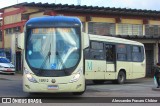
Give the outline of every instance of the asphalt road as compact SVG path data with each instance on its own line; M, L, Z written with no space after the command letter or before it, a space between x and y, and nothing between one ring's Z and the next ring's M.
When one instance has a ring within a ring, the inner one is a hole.
M18 74L14 75L8 75L0 74L0 97L38 97L36 98L40 97L44 98L53 97L47 100L52 103L55 101L55 106L59 106L59 102L60 103L65 106L67 105L65 103L88 103L92 103L91 105L87 104L87 106L99 106L106 105L104 101L108 101L106 100L109 99L120 97L127 97L127 99L131 97L131 98L138 97L149 97L147 98L158 97L160 101L160 91L155 91L151 89L154 87L153 78L146 78L134 80L130 80L128 81L124 84L120 85L116 84L112 84L112 82L111 81L107 81L103 84L96 85L91 82L93 81L87 81L87 89L85 93L81 96L76 96L71 93L48 94L46 93L31 95L22 91L22 75ZM118 106L128 106L128 104L119 104L118 102ZM147 106L148 105L140 103L140 105L145 106ZM63 99L55 99L55 98L63 97ZM113 106L117 106L115 104L111 103L109 103ZM75 97L80 97L80 99L75 99ZM98 100L100 100L103 99L102 103ZM81 104L75 105L78 106L82 106ZM134 106L134 104L130 104L130 106ZM100 103L93 103L97 101ZM150 103L148 106L150 106L152 104ZM68 104L68 106L71 106L71 104ZM67 98L65 97L71 97L69 98L65 99ZM154 105L156 105L157 104L155 102ZM44 106L48 106L50 105L46 105ZM85 106L85 104L82 105ZM113 98L108 98L111 97Z
M81 96L79 97L160 97L160 91L153 91L152 88L154 87L153 80L152 78L143 78L145 79L132 80L128 81L124 84L120 85L116 84L112 84L112 82L108 81L107 80L104 84L96 85L91 82L92 81L87 81L87 89L85 93ZM62 97L68 96L73 97L75 96L70 93L50 94L41 94L31 95L22 91L22 75L18 74L14 75L8 75L0 74L0 97L37 97L59 97L64 96Z

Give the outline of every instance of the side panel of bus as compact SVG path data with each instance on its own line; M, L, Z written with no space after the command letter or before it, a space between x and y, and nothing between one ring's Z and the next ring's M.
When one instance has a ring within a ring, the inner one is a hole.
M86 72L85 76L86 74L86 79L105 79L105 74L106 66L105 68L106 64L104 61L96 60L87 60L85 61L86 67L85 68Z
M101 80L99 79L106 80L114 80L118 78L118 75L120 71L123 71L125 74L126 79L133 79L145 77L145 53L144 48L142 45L117 43L114 43L102 41L90 41L90 48L87 49L85 55L85 70L86 74L85 75L86 79L97 80Z

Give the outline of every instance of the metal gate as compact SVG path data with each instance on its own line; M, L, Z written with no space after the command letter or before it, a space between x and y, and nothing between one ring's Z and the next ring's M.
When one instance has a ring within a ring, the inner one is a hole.
M145 50L146 54L146 76L151 76L152 74L152 68L154 64L154 58L153 53L154 55L154 49L152 48L154 48L153 44L145 44L145 48L146 52Z

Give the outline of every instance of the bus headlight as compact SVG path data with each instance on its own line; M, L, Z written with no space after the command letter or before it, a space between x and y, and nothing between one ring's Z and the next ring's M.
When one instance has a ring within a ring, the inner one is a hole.
M24 70L27 78L30 82L37 83L37 80L32 76L30 72L25 69L26 70Z
M70 83L78 81L80 77L83 70L81 69L83 68L80 68L73 78L70 80Z

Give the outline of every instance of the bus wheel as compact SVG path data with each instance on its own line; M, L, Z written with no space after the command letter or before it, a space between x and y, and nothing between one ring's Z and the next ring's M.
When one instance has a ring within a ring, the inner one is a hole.
M106 81L104 80L93 80L93 83L96 84L102 84Z
M120 71L118 75L117 82L119 84L124 84L125 80L126 80L126 76L124 72L122 71Z

